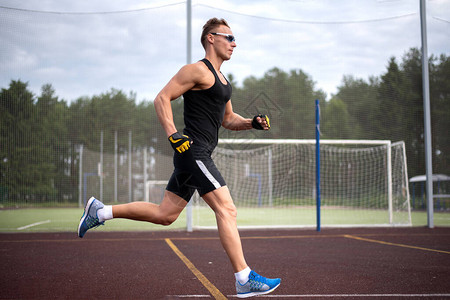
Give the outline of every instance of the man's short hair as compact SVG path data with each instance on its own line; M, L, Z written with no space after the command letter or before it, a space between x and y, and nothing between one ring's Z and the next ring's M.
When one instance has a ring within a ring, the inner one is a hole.
M222 25L229 27L230 27L225 19L212 18L208 20L203 27L203 29L201 37L201 42L204 49L206 49L206 43L207 35L212 32L213 32L214 29Z

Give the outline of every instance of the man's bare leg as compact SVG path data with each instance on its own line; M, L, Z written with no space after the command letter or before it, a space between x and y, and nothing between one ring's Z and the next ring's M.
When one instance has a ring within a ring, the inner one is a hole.
M243 270L248 267L244 257L240 236L237 227L236 217L237 215L236 209L227 186L225 186L201 196L205 201L213 210L215 212L218 229L221 242L230 260L235 273Z
M133 220L150 222L156 224L169 225L175 221L187 204L187 201L175 194L166 190L163 200L160 205L147 202L135 202L124 204L115 205L112 207L113 217L116 218L124 218Z
M281 278L272 279L261 276L249 268L245 260L240 237L237 227L236 219L237 215L236 208L227 187L224 186L202 196L206 203L212 208L215 213L220 237L223 246L230 260L234 270L236 279L236 293L238 298L244 298L266 294L275 290L281 284Z
M185 200L173 193L166 190L162 203L159 205L153 203L143 202L135 202L117 205L105 205L100 201L92 196L87 203L83 214L80 220L78 228L78 235L81 239L88 230L104 224L105 221L115 218L123 218L140 221L144 221L167 226L173 223L178 217L187 204Z

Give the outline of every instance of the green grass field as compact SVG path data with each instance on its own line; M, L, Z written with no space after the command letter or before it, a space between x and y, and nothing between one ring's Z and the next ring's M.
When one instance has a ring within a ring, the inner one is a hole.
M79 220L84 210L77 208L29 208L23 209L0 210L0 232L8 232L12 233L29 232L76 232ZM295 225L316 226L316 213L314 208L299 209L285 208L238 208L238 226L261 225L267 225L272 226L279 225L282 219L282 224L289 225ZM337 209L323 209L321 213L322 226L348 224L362 224L389 223L385 211L361 211ZM186 226L186 214L184 210L176 222L167 227L147 223L121 219L116 219L97 229L103 231L136 231L159 230L184 230ZM194 208L194 225L210 227L215 225L215 216L209 208ZM413 226L427 226L427 217L425 211L416 211L411 213ZM450 213L434 212L434 226L450 226ZM352 220L348 222L350 211Z

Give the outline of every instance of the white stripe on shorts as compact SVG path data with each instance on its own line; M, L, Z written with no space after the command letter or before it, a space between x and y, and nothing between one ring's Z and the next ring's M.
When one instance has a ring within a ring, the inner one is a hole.
M214 186L217 189L221 187L220 183L219 183L209 171L201 160L196 160L196 162L197 164L204 174Z

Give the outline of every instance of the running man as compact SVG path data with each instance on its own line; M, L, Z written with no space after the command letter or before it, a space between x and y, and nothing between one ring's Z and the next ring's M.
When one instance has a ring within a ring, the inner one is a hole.
M236 221L237 212L227 185L210 157L218 142L218 133L221 126L229 130L270 129L269 117L261 114L249 119L243 117L233 111L231 101L232 87L220 71L222 63L230 59L236 44L235 39L229 26L224 19L211 18L203 27L201 42L205 50L205 58L195 63L183 66L178 72L160 92L154 101L156 113L174 151L174 171L167 185L163 200L160 205L144 202L137 202L108 206L93 197L88 201L78 227L78 236L83 237L87 230L104 224L105 221L115 218L123 218L165 225L169 225L174 222L185 207L196 189L199 194L215 213L220 239L235 272L237 297L243 298L270 293L280 285L281 279L268 279L251 270L245 259ZM184 119L185 127L182 133L178 132L174 124L171 102L182 95L184 99Z

